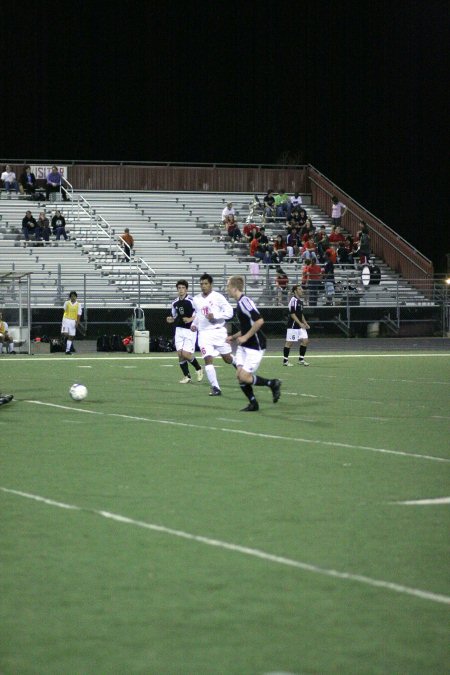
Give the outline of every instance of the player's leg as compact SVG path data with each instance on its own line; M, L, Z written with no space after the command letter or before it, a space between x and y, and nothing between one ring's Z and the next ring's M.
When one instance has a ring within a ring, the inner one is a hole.
M199 333L198 339L199 347L203 357L205 365L205 372L211 387L209 394L211 396L217 396L221 395L221 390L218 381L216 371L213 364L214 357L218 355L213 343L214 342L213 337L208 334L213 331L204 331Z
M294 364L289 363L289 356L292 345L298 339L295 330L287 330L286 335L286 339L285 344L283 350L283 362L282 366L290 367Z
M309 363L305 361L305 356L307 348L308 342L308 335L306 330L302 329L300 331L300 336L299 359L299 365L305 366L309 366Z
M184 334L182 349L182 356L186 363L187 367L190 363L194 368L197 375L197 381L202 381L203 377L203 371L194 354L195 350L196 333L193 332L189 329L183 329L183 336ZM188 376L190 376L188 370Z
M175 331L175 347L177 351L179 365L183 374L183 377L180 381L180 383L185 384L190 383L191 379L189 373L188 365L184 356L184 337L182 328L177 327Z

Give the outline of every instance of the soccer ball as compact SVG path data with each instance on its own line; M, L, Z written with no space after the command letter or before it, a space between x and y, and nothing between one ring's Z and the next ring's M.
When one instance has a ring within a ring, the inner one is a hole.
M80 401L86 398L88 391L85 385L74 383L70 388L69 392L72 399L76 401Z

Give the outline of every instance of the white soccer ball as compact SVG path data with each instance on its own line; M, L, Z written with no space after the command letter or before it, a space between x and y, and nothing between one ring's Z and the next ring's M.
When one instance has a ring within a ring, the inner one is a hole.
M86 397L88 393L87 387L81 384L75 383L70 388L69 392L72 399L76 401L80 401L86 398Z

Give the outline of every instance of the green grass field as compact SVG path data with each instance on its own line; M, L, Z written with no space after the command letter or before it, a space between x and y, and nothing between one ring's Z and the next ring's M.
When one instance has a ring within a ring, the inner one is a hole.
M1 450L0 481L1 531L0 673L4 674L199 674L332 673L445 674L449 663L448 503L399 504L403 501L432 500L449 497L450 355L400 354L315 356L311 349L311 368L281 368L281 358L265 358L259 374L283 379L281 401L273 406L269 390L258 388L259 414L239 413L246 402L236 383L232 367L217 369L224 396L210 399L208 383L182 385L175 355L124 355L0 357L0 390L15 393L15 402L0 408ZM69 399L68 388L77 380L88 386L89 398L78 404Z

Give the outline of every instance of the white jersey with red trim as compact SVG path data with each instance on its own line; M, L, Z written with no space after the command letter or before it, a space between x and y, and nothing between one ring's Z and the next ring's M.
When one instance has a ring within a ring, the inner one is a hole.
M233 309L229 303L223 295L215 291L211 291L206 297L201 293L196 295L193 299L193 303L195 311L195 317L193 323L200 332L206 330L212 330L220 327L224 327L226 320L232 319L233 313ZM207 319L207 314L213 314L215 320L212 322Z

